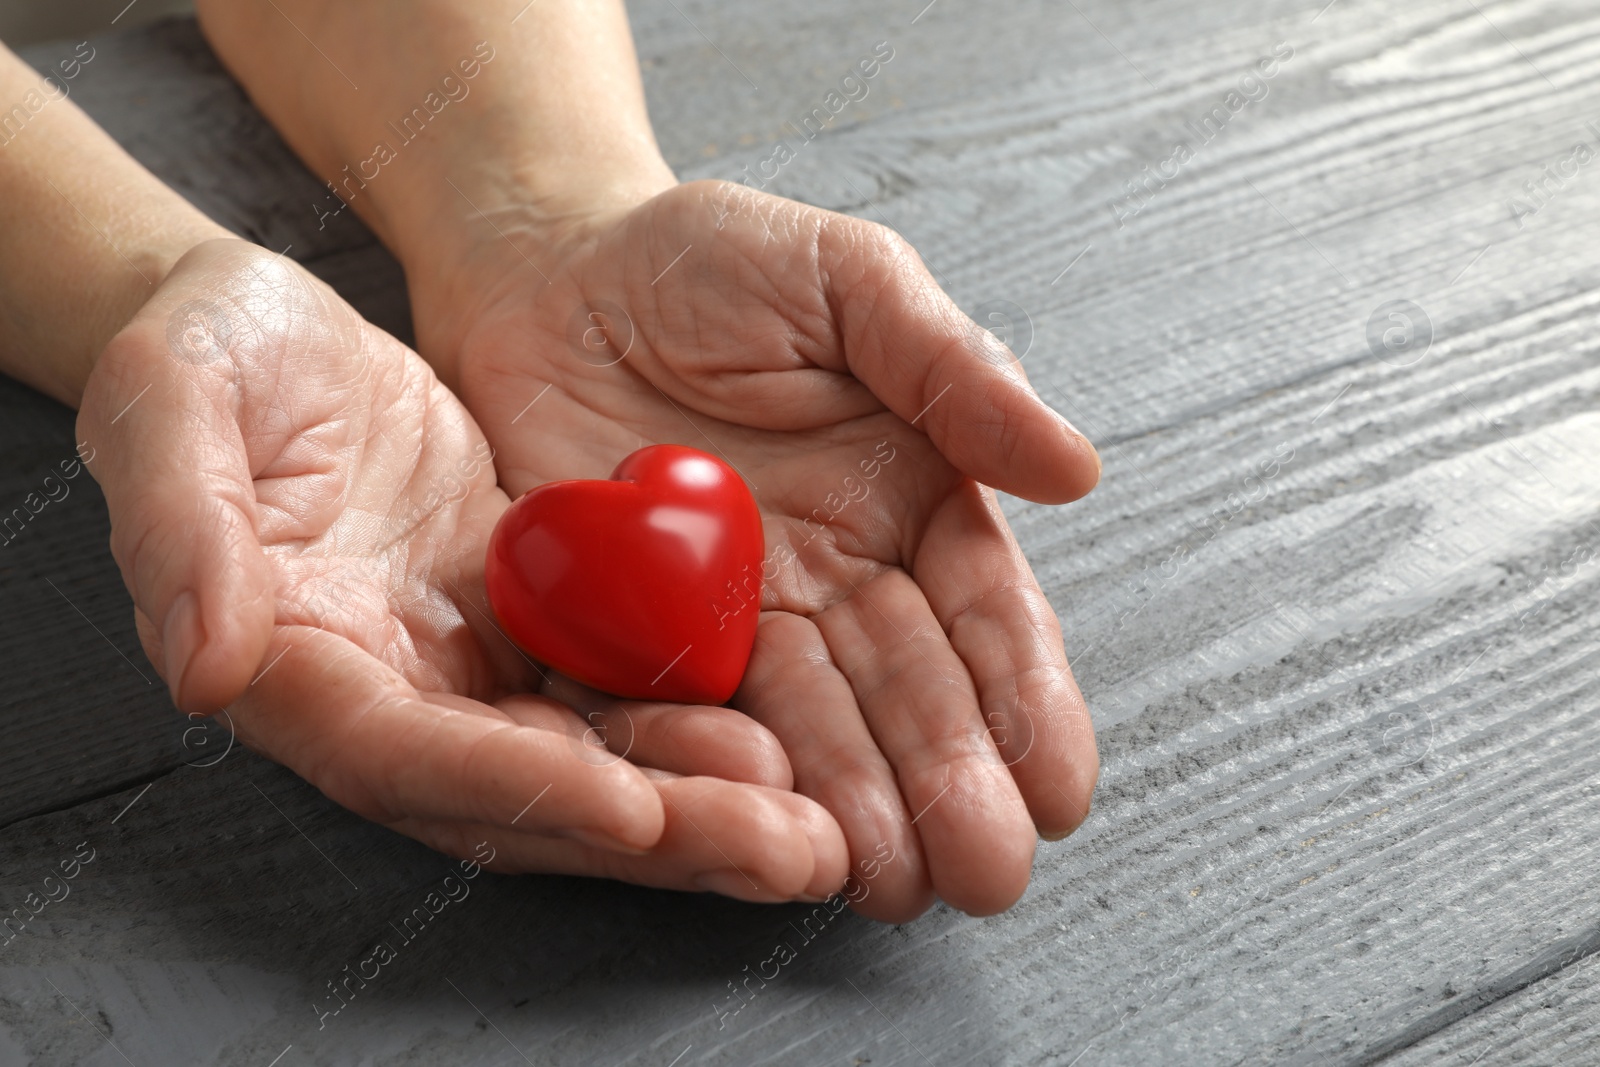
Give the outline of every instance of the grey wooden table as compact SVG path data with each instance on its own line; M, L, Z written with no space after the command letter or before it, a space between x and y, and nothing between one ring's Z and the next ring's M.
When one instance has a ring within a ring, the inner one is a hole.
M1600 1063L1600 895L1591 888L1600 822L1600 640L1593 614L1600 582L1600 372L1594 326L1600 295L1600 15L1576 0L1145 0L800 4L641 0L633 10L653 112L669 158L685 178L759 173L781 139L794 149L772 190L888 223L910 237L959 303L1011 340L1043 392L1102 446L1106 477L1092 497L1067 509L1006 505L1059 613L1097 725L1105 765L1094 814L1074 838L1041 847L1032 888L1012 912L980 922L943 908L894 929L843 915L810 941L794 932L805 912L566 879L482 877L333 1016L330 989L448 873L445 859L340 810L292 775L177 716L137 647L128 603L105 547L105 508L89 478L46 480L73 451L71 413L0 382L0 513L46 498L0 549L6 716L0 750L0 906L18 909L65 865L78 873L0 949L0 1063L179 1064L1078 1065L1171 1063ZM321 191L219 70L189 22L101 37L74 96L139 158L227 226L302 260L390 330L409 333L398 269L349 213L317 230ZM792 130L882 41L894 58L808 142ZM784 938L799 957L729 1018L730 990ZM43 67L68 46L39 46L28 57Z

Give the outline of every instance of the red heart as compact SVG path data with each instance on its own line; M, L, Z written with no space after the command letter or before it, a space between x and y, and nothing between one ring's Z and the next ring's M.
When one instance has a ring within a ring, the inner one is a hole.
M723 461L685 446L657 445L637 450L621 462L608 480L571 480L546 483L525 493L502 515L491 536L485 571L490 604L509 637L535 658L588 685L627 698L721 705L733 695L748 663L757 625L764 540L759 510L740 476Z

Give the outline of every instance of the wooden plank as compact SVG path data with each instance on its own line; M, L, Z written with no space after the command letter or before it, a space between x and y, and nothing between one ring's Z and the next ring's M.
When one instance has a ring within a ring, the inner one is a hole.
M1496 321L1503 288L1533 294L1559 276L1577 287L1594 269L1583 227L1597 194L1593 182L1570 185L1553 207L1517 227L1505 202L1586 134L1596 57L1594 15L1575 4L1537 3L1519 9L1526 61L1470 6L1442 3L1397 6L1340 4L1313 24L1304 5L1264 4L1236 23L1208 8L1085 9L1106 41L1070 13L1007 15L1004 42L1031 36L1029 47L961 46L969 22L939 23L936 6L913 36L886 22L859 40L891 39L901 47L879 87L903 107L864 124L845 111L838 134L810 143L779 174L773 189L890 223L907 233L965 308L1007 299L1031 316L1037 371L1095 413L1104 433L1119 439L1368 357L1362 335L1370 312L1392 298L1422 302L1440 336ZM675 158L690 176L738 177L785 135L780 122L814 105L834 79L816 70L758 133L731 120L738 137L756 141L724 162ZM1192 130L1279 41L1294 49L1256 103L1246 105L1209 144ZM1111 205L1127 198L1126 182L1171 156L1178 140L1190 144L1195 158L1119 227ZM709 112L685 92L662 122L717 122L734 102L724 93ZM753 28L767 13L750 8L728 17L751 27L741 39L772 44ZM812 5L810 26L835 18ZM1085 248L1090 250L1065 278L1057 277Z
M186 722L172 707L158 676L139 648L128 599L108 550L109 525L99 488L77 460L72 413L11 380L0 378L0 563L5 609L0 615L0 645L5 651L7 685L0 699L6 724L6 743L0 746L0 824L124 787L181 763Z
M653 108L669 156L685 175L738 175L879 39L898 49L869 95L779 173L774 189L902 226L964 307L998 309L1031 333L1028 372L1105 450L1104 486L1063 511L1006 503L1058 611L1099 727L1105 770L1092 819L1072 841L1041 847L1034 886L1018 909L980 922L941 909L901 929L840 916L801 934L808 908L760 908L573 880L487 877L333 1017L326 985L364 957L449 868L437 856L338 810L285 772L241 752L208 769L169 758L161 778L0 830L0 903L14 905L82 840L101 850L72 887L0 953L0 1050L47 1061L119 1062L90 1019L136 1063L514 1062L1004 1064L1473 1062L1577 1048L1593 1028L1586 955L1599 940L1600 906L1579 885L1596 847L1592 781L1600 764L1600 653L1591 622L1600 573L1594 221L1600 190L1585 169L1518 226L1505 204L1600 117L1600 20L1573 3L1308 5L1020 4L1002 14L942 0L924 12L678 1L635 10ZM357 227L318 234L301 201L314 189L180 25L112 40L82 100L147 162L239 228L288 245L347 287L384 259ZM1110 204L1277 41L1297 49L1260 98L1120 228ZM25 790L134 738L131 714L107 735L54 744L28 722L7 765ZM1374 309L1401 298L1424 307L1434 333L1427 351L1376 358L1366 334ZM60 683L131 694L138 680L75 647ZM783 938L799 957L729 1016L736 986ZM80 581L112 617L116 579L102 555ZM43 661L47 640L19 627L1 633L12 660ZM392 321L404 311L382 279L365 291ZM63 697L32 674L20 691L57 710ZM168 78L142 105L126 85ZM102 789L129 780L92 765Z
M1558 951L1554 959L1543 962L1560 967L1553 972L1505 995L1456 1026L1439 1030L1386 1061L1394 1067L1413 1067L1424 1064L1456 1064L1518 1062L1557 1064L1587 1057L1596 1045L1594 1031L1600 1016L1592 955L1569 960L1570 952Z

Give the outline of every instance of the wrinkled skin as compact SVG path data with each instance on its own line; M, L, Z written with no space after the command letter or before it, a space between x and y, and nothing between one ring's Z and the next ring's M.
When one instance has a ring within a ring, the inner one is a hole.
M748 479L763 512L769 554L756 651L732 709L699 709L727 743L689 750L677 769L798 791L830 811L848 842L851 865L870 888L856 910L894 922L920 914L936 895L975 915L1008 908L1026 888L1037 836L1063 837L1085 818L1098 767L1090 719L1066 662L1059 625L986 484L1041 502L1065 502L1088 492L1100 473L1094 449L1037 398L1011 354L957 310L904 242L884 228L720 182L679 185L634 209L565 221L560 239L514 212L493 213L494 235L454 280L411 271L421 349L455 387L494 447L501 486L513 495L558 477L602 477L642 443L679 442L721 455ZM619 717L671 715L670 706L614 701L591 692L575 699L615 750L633 734ZM781 741L781 752L760 745L752 720ZM736 832L706 820L700 826L720 842Z
M136 602L141 639L185 712L214 713L224 705L243 742L296 771L342 805L456 856L482 856L493 847L495 869L589 874L682 889L711 889L755 900L820 898L843 885L848 857L839 827L817 803L779 788L696 775L696 762L761 768L746 778L787 785L788 764L770 732L725 710L661 707L632 713L626 760L600 748L584 720L539 687L582 705L587 696L539 673L490 623L482 582L483 554L492 525L508 505L476 422L417 355L369 324L301 268L245 243L218 239L189 252L98 361L81 406L79 431L112 515L114 553Z

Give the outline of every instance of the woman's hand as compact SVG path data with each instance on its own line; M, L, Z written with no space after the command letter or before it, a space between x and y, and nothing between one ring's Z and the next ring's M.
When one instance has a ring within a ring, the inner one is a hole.
M755 659L734 704L780 737L798 789L833 812L871 889L855 906L877 919L911 918L938 895L974 914L1004 909L1024 891L1037 832L1062 836L1084 819L1098 768L1090 720L1067 667L1057 622L985 484L1045 503L1071 500L1090 489L1100 470L1092 447L1037 399L1010 353L954 308L906 245L883 228L722 183L677 186L655 143L621 0L413 0L398 20L385 0L199 0L202 28L227 65L293 147L405 264L422 354L460 394L495 449L502 487L515 494L550 478L604 477L620 458L646 442L680 442L723 455L744 473L765 512L770 553ZM738 779L750 764L729 721L729 742L685 751L696 772ZM568 695L600 724L615 715L702 714ZM437 116L416 139L393 123L430 98ZM629 731L607 726L613 746Z
M654 707L633 714L628 761L595 746L588 725L563 704L535 694L541 673L498 632L487 611L482 578L486 539L509 499L496 484L492 455L475 422L414 353L373 327L303 270L244 242L214 239L190 250L100 358L85 389L78 427L113 517L112 548L136 602L140 637L183 711L213 713L225 704L244 743L298 772L346 807L454 855L468 857L483 840L496 850L495 868L595 875L682 889L706 888L758 901L821 897L841 887L848 862L839 829L819 806L786 790L791 771L768 731L728 710ZM679 775L710 757L741 782Z
M885 228L725 183L705 182L671 188L633 209L564 220L557 231L497 210L492 231L451 271L409 263L421 349L455 387L495 449L501 487L513 495L558 477L604 477L623 456L646 443L683 443L723 456L746 477L763 511L768 548L757 647L735 706L781 739L799 791L821 803L840 822L858 870L889 844L896 858L879 869L859 910L882 919L906 919L927 908L933 893L975 915L1006 909L1026 888L1037 834L1062 837L1085 818L1098 766L1091 723L1068 667L1058 623L986 484L1043 503L1069 502L1092 488L1100 468L1092 446L1038 399L1011 353L954 307L906 244ZM606 717L671 714L668 705L611 702L590 693L584 710ZM702 773L740 777L732 745L697 760ZM728 595L723 610L757 610Z

